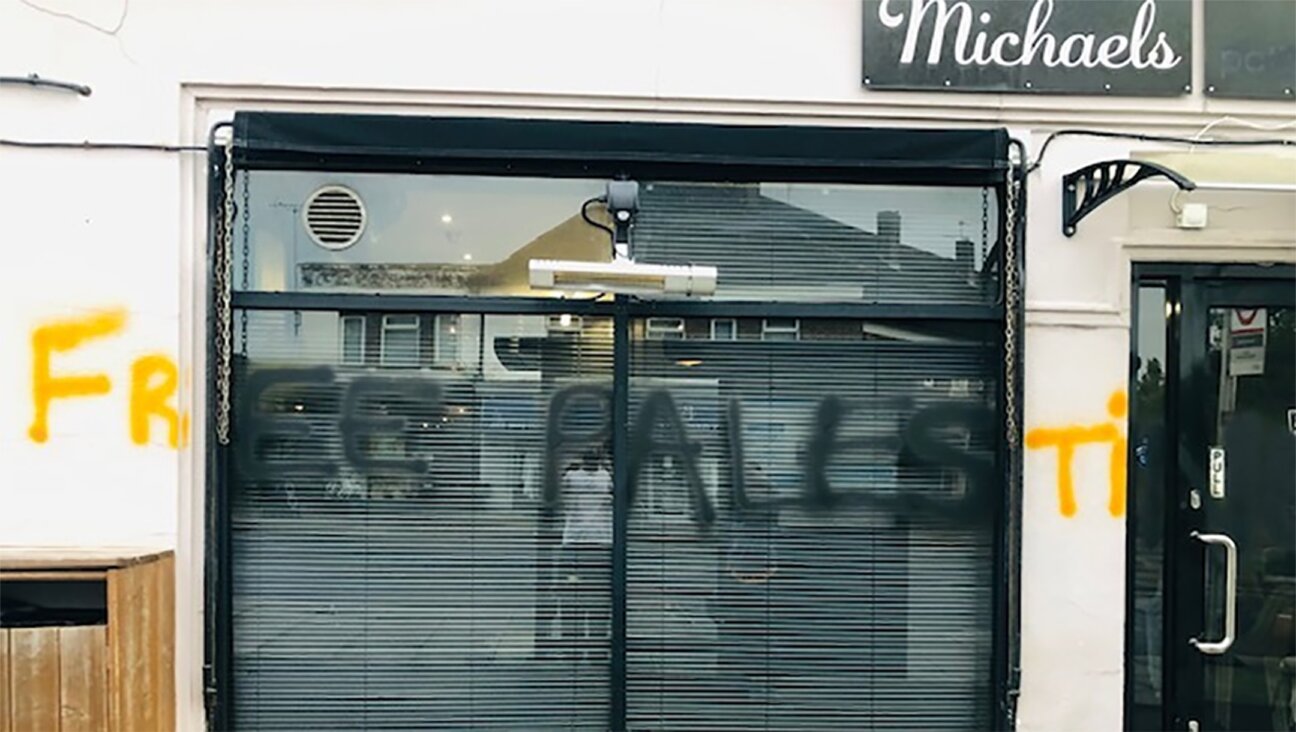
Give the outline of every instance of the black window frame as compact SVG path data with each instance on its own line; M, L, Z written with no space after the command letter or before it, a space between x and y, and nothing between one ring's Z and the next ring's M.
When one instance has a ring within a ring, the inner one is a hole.
M923 129L582 121L574 120L242 112L212 128L208 146L208 282L215 281L213 265L220 241L227 148L235 170L254 170L654 179L733 182L765 181L994 188L999 237L991 252L1001 276L997 301L986 305L899 304L615 299L583 302L504 297L232 292L234 309L329 310L342 315L463 312L613 317L615 325L614 390L626 391L631 318L861 318L898 322L937 319L997 323L1004 366L999 375L997 461L1004 488L994 519L994 553L991 703L997 728L1014 729L1019 684L1020 634L1021 441L1007 435L1020 435L1023 398L1026 180L1020 165L1011 164L1010 147L1025 149L1003 129ZM224 488L230 448L215 441L216 396L209 386L207 409L204 572L204 694L209 729L229 729L233 721L233 652L231 552L228 491ZM625 505L617 504L613 560L613 626L621 625L612 642L610 729L625 729ZM1010 181L1017 191L1014 251L1016 278L1004 277L1006 202ZM207 333L215 333L218 293L208 290ZM208 385L217 378L215 340L208 339ZM614 421L625 423L624 398L614 401ZM233 137L229 149L216 141L221 131ZM614 482L625 484L624 468L618 465ZM1017 325L1014 333L1005 332L1010 315ZM1008 281L1017 283L1015 298L1006 291ZM1013 368L1016 379L1003 378Z

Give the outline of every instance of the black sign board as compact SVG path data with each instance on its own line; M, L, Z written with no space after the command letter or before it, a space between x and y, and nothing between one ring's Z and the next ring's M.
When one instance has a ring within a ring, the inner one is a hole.
M1191 0L864 0L864 85L875 89L934 89L1127 95L1179 95L1191 92Z
M1296 0L1205 0L1205 66L1206 94L1217 97L1296 100Z

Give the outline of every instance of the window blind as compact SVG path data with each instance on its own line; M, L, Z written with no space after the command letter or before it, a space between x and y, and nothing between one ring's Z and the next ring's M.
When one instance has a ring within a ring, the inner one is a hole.
M580 540L561 511L547 509L543 479L549 402L560 393L611 385L611 321L586 317L579 330L549 330L546 317L463 314L437 334L456 343L433 362L429 343L402 352L423 352L421 368L385 368L372 352L367 367L340 363L347 337L336 312L255 311L235 314L246 336L234 386L238 401L234 430L237 466L231 488L235 722L240 729L392 729L397 728L604 729L608 723L609 544L600 538ZM559 428L582 434L606 428L605 401L570 399ZM560 496L557 500L598 511L609 495ZM561 470L580 455L563 451Z
M998 299L996 210L989 189L887 188L834 184L644 182L632 250L641 262L715 264L721 273L711 301L624 300L624 371L614 371L614 318L574 304L571 314L485 315L429 297L426 311L384 312L382 298L348 298L346 310L247 309L235 312L234 427L228 490L234 722L245 729L606 729L621 680L629 729L985 729L993 726L996 523L1003 490L998 462L1000 324L983 320L860 319L800 304L868 303L962 307L984 314ZM521 277L528 251L588 251L608 256L601 234L573 214L592 186L585 180L522 220L527 231L481 225L478 257L450 253L465 283L496 266L496 292L535 295L503 286ZM332 257L330 275L347 293L398 290L464 295L464 288L409 288L409 261L387 261L425 243L393 235ZM435 196L480 182L482 207L501 189L516 204L538 183L454 180L450 186L426 185L374 227L420 231ZM624 547L613 546L612 491L620 468L629 505ZM625 647L613 647L612 597L625 588ZM628 422L612 424L614 382L624 384ZM253 216L251 257L274 225ZM248 284L263 279L246 257L236 260ZM624 585L615 587L614 557L624 549ZM611 677L616 653L625 653L625 679ZM624 430L626 452L613 455L614 431ZM464 207L451 220L478 222Z
M648 451L638 462L628 541L627 705L631 729L986 729L993 726L990 699L992 616L994 463L994 363L985 355L992 335L968 330L954 337L926 327L877 329L873 323L850 320L803 320L801 341L634 339L631 363L632 450ZM704 324L688 323L688 333L705 333ZM739 333L756 331L739 320Z

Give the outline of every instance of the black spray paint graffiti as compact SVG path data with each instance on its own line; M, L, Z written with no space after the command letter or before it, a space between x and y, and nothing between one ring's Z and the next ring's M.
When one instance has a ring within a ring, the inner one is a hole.
M743 406L739 399L728 400L722 421L730 508L738 517L792 505L822 511L860 504L901 513L918 513L963 521L983 519L993 510L996 478L993 462L951 435L989 434L995 423L992 411L980 404L963 401L944 402L916 410L892 437L844 438L843 425L853 409L847 401L831 395L819 401L801 456L804 473L801 496L759 500L751 493L752 477L743 436ZM284 398L283 392L335 392L340 385L331 367L257 369L241 384L236 427L236 456L239 469L248 479L269 480L289 474L332 476L339 464L316 454L306 459L291 449L272 456L261 449L263 441L285 440L309 441L320 437L321 416L307 417L281 405L303 397ZM341 451L348 467L357 472L420 476L428 470L428 461L421 458L376 458L364 446L374 438L402 436L410 429L410 409L429 414L441 408L445 393L438 383L424 378L365 377L349 380L335 410L319 410L341 441ZM653 461L668 456L680 469L694 520L705 527L716 520L717 509L703 482L701 467L702 444L691 437L669 389L648 391L641 399L628 433L629 504ZM553 514L561 510L561 476L568 459L584 450L607 451L611 435L612 390L603 384L576 384L558 390L547 406L542 494L544 506ZM832 464L860 450L893 454L900 473L927 476L952 473L960 478L958 491L877 491L857 486L834 486L830 477ZM577 412L600 416L572 426L567 419Z

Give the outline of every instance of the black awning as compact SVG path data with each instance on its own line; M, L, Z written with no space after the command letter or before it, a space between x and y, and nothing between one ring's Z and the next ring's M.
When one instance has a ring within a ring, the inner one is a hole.
M237 164L248 168L387 172L464 173L613 178L620 175L647 180L813 181L950 185L985 185L1001 183L1007 164L1008 135L1005 129L911 129L855 127L766 126L519 119L280 113L237 113L234 124Z

